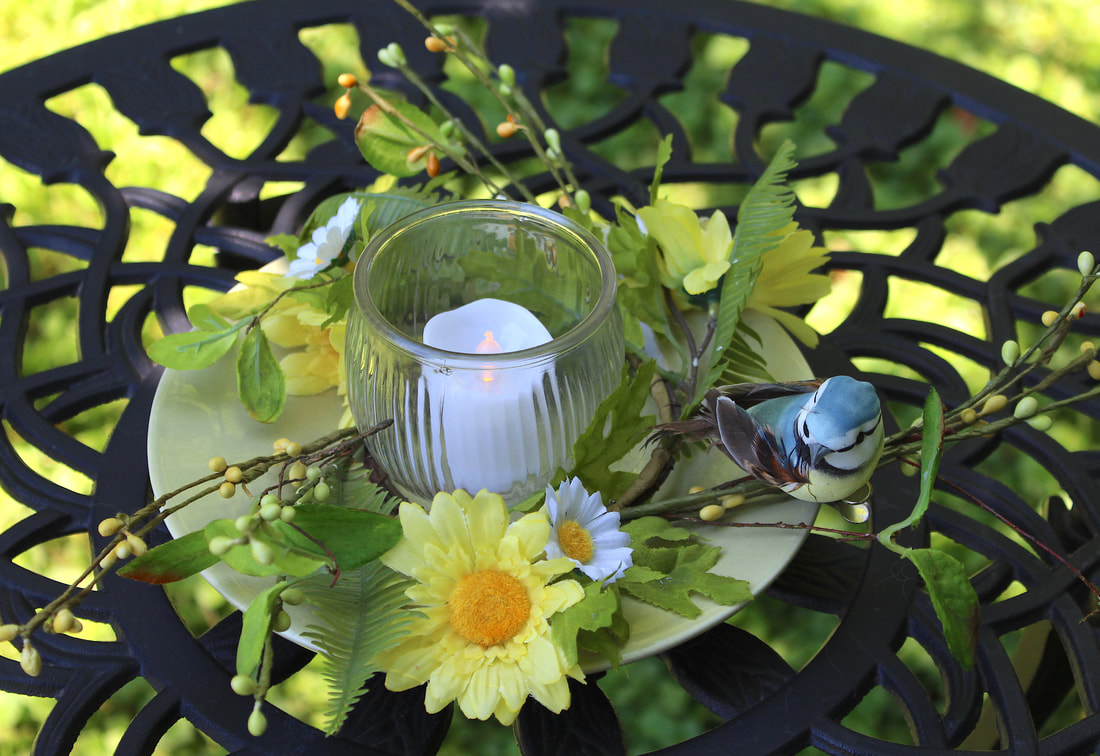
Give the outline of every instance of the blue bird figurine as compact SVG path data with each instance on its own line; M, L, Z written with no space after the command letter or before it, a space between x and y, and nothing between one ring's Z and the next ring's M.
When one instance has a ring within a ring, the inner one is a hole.
M683 434L695 439L711 438L745 472L799 499L823 503L844 502L866 485L883 450L884 436L879 399L872 385L846 376L837 376L824 380L771 384L739 384L717 388L707 393L699 417L661 427L663 433Z

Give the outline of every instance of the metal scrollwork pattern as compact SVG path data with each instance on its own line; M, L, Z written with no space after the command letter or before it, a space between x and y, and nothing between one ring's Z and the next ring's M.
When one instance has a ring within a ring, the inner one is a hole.
M923 404L925 382L933 382L950 405L969 395L959 362L996 370L1002 342L1038 322L1047 305L1035 290L1050 271L1074 271L1079 250L1100 248L1100 203L1075 198L1037 218L1035 244L985 275L972 274L952 252L961 217L986 219L1044 191L1067 165L1091 182L1100 176L1100 130L1030 95L935 56L827 22L733 1L421 0L422 11L483 17L492 58L513 65L527 95L561 131L563 145L601 213L610 217L614 195L644 204L653 167L612 165L600 146L642 124L674 136L674 154L664 173L666 185L706 184L721 198L753 181L784 134L804 145L793 181L801 199L798 218L834 249L830 269L857 282L845 315L808 357L818 374L849 373L873 381L896 412ZM247 3L157 24L53 56L0 77L0 157L50 185L80 186L102 209L103 225L15 224L11 206L0 205L0 239L6 286L0 293L0 408L10 432L0 442L0 478L8 494L34 511L0 535L0 617L23 621L63 586L15 563L26 550L68 534L85 534L101 546L94 524L120 509L137 509L147 496L143 464L150 403L160 374L142 350L141 329L151 312L166 330L186 329L183 287L229 288L234 271L191 262L196 246L214 247L225 264L255 266L277 255L264 237L296 230L312 207L331 193L368 185L376 178L326 100L322 62L301 40L300 30L335 23L353 25L375 84L407 90L391 70L374 62L374 51L396 39L426 82L442 82L441 58L424 52L420 25L384 0L316 0L310 3ZM1095 624L1082 623L1091 597L1066 565L953 498L973 495L1017 528L1037 536L1088 578L1100 582L1100 451L1068 448L1052 436L1024 427L950 449L930 516L911 542L948 538L981 557L972 579L984 603L975 669L965 671L949 655L927 595L894 554L814 535L768 593L771 601L836 622L811 659L796 665L736 621L663 655L672 678L723 721L714 729L660 753L790 753L811 745L830 753L911 753L912 745L888 742L849 717L865 696L885 690L915 745L936 751L1002 748L1012 752L1086 753L1100 745L1100 645ZM11 659L0 659L0 687L58 700L36 743L39 754L68 752L93 712L127 681L144 676L158 692L123 736L118 753L150 753L171 724L184 717L234 753L433 753L446 736L450 716L425 714L418 695L371 690L342 734L334 739L273 708L265 736L252 739L244 728L251 702L229 691L239 613L194 639L161 589L110 579L81 606L82 615L114 626L116 641L42 636L43 674L29 679ZM82 125L53 111L45 101L91 81L105 90L114 108L145 134L169 137L209 169L209 179L186 198L153 186L115 186L106 174L113 158ZM524 754L623 753L632 718L591 685L575 687L575 706L557 717L531 704L522 713L515 732ZM202 135L211 111L207 92L169 63L176 56L207 49L223 50L250 99L276 111L268 131L246 157L232 157ZM607 82L619 95L594 122L556 123L547 94L567 80L569 23L595 17L617 22L607 53ZM715 107L727 112L729 159L698 158L689 128L668 98L684 88L702 39L717 36L746 42L715 94ZM35 308L69 298L78 304L78 359L29 373L22 358ZM1062 491L1040 505L996 480L1006 449L1045 471ZM95 452L59 427L82 412L121 399L127 400L105 449ZM173 228L156 262L123 261L134 210L150 211ZM915 482L893 468L876 477L875 520L880 525L903 518L915 497ZM14 449L14 436L93 481L92 493L79 495L38 472ZM986 332L965 332L926 311L930 290L966 300L981 310ZM913 149L934 140L951 118L965 126L957 147L922 153L940 158L935 165L912 165ZM295 160L281 156L307 119L333 133ZM32 275L32 247L80 262L73 270L38 279ZM1006 648L1006 638L1029 632L1044 661L1032 674ZM310 660L308 652L280 642L277 675L288 677ZM1083 715L1052 730L1045 722L1067 694L1078 698ZM930 686L907 659L918 646L943 682ZM1045 392L1054 399L1083 391L1091 382L1082 375ZM108 322L105 306L112 287L136 287ZM505 162L528 158L524 145L506 141L493 148ZM913 176L900 200L883 201L882 184ZM475 129L487 128L451 91L439 90ZM269 199L260 192L270 182L299 182L299 190ZM1087 424L1100 414L1096 401L1067 412ZM1100 316L1089 313L1074 327L1086 334L1100 333ZM553 189L549 175L525 179L535 193ZM911 283L916 300L897 303L896 283ZM733 215L737 200L715 202ZM905 369L881 371L882 360Z

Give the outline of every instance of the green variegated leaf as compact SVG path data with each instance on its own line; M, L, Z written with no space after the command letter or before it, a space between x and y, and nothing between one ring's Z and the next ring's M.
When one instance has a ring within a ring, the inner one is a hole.
M411 151L426 144L444 142L438 127L430 117L414 106L401 100L389 100L389 104L397 115L387 113L376 103L364 111L355 130L356 142L363 156L371 166L382 172L399 177L411 176L425 169L425 155L410 163L408 156Z
M247 411L256 420L267 423L274 422L282 412L286 398L286 383L285 376L262 330L257 327L248 331L243 340L237 357L237 381L239 398Z
M119 575L132 579L155 584L163 584L177 581L198 573L216 564L220 559L209 551L207 539L202 531L196 531L160 545L133 559L117 571Z

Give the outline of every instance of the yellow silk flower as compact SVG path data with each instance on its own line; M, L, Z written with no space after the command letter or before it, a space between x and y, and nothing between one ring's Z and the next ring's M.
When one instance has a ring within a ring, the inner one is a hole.
M399 514L404 533L402 540L381 558L385 565L418 581L405 592L422 616L413 622L410 634L396 647L378 656L376 661L387 674L385 684L391 691L407 690L427 682L424 707L433 714L455 700L466 717L485 720L494 715L503 725L512 724L528 695L556 714L569 706L570 698L567 676L584 680L580 668L568 665L561 650L550 640L548 618L583 598L583 589L572 579L550 581L574 569L569 558L542 559L551 528L544 513L527 514L512 524L501 496L482 490L474 497L459 489L452 494L437 493L428 512L416 504L402 503Z
M714 289L721 278L729 269L733 240L728 221L722 211L715 211L707 222L701 221L691 208L659 198L653 205L639 209L637 215L644 223L648 234L656 240L659 247L658 268L664 286L674 291L682 287L688 294L697 295Z
M818 334L803 320L778 308L813 303L831 292L831 281L828 276L811 272L827 262L828 254L826 248L813 246L813 234L791 223L776 234L786 237L780 245L762 256L762 267L745 307L774 318L807 346L814 347L818 342Z

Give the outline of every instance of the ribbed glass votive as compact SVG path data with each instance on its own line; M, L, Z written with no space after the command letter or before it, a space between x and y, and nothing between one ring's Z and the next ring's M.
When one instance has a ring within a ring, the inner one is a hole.
M394 425L372 437L367 445L375 460L409 496L427 502L439 491L489 489L513 504L545 486L556 470L569 464L572 445L620 378L624 352L622 326L615 303L615 272L607 252L591 234L562 215L532 205L502 201L467 201L440 205L408 216L371 239L359 260L354 275L355 305L349 315L346 348L348 399L358 426L364 430L390 419Z

